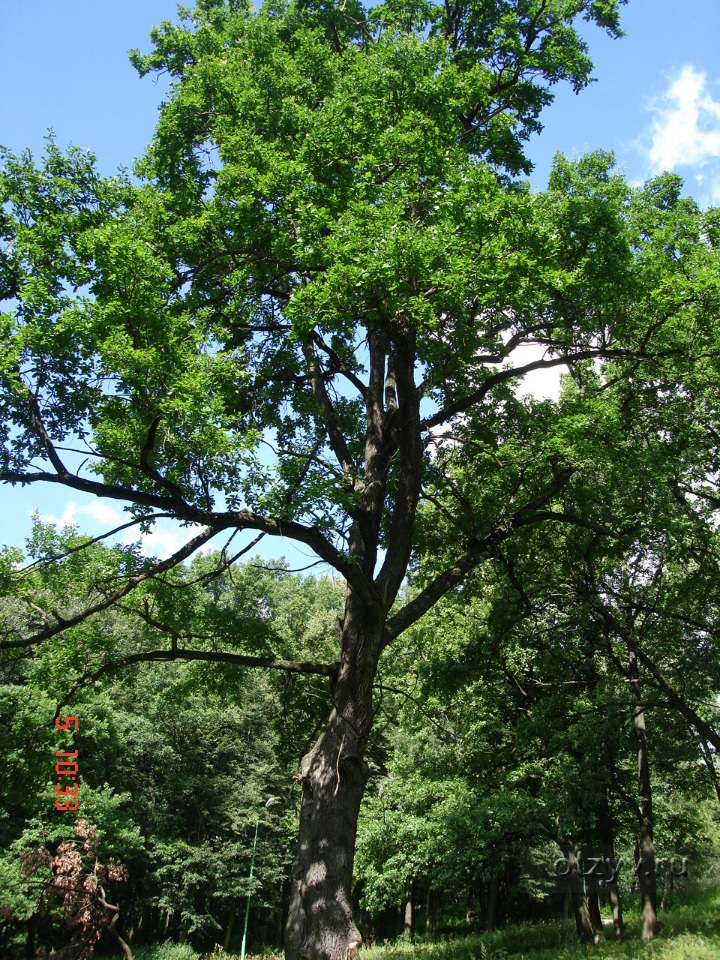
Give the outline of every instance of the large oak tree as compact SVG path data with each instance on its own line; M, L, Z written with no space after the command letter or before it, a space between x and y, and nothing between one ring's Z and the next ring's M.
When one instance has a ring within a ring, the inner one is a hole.
M522 149L560 80L579 90L589 82L592 65L576 25L581 17L617 36L620 0L461 0L444 4L395 0L368 10L357 1L270 3L257 12L239 0L203 0L153 32L153 52L133 55L140 74L167 70L173 85L136 178L101 179L80 150L62 155L51 142L42 169L28 156L6 155L0 187L1 394L3 417L0 479L13 484L47 483L125 503L132 522L147 530L162 516L188 524L188 544L166 560L129 564L127 577L80 609L38 609L36 629L4 640L5 649L39 644L122 600L126 608L140 584L162 577L214 537L242 532L292 538L342 575L347 584L344 615L337 620L337 662L298 663L243 654L242 639L199 657L330 676L331 704L325 728L300 765L303 799L286 944L287 957L345 957L357 936L350 896L357 814L369 773L364 753L373 722L373 683L382 651L521 527L553 523L594 523L561 500L583 468L550 406L517 399L516 378L541 367L586 370L593 361L614 360L625 379L671 356L682 373L691 317L696 359L711 350L715 296L711 287L677 289L665 279L707 273L717 231L694 210L681 239L665 238L668 191L649 192L638 213L606 157L558 167L549 193L535 197L513 178L530 168ZM425 556L425 583L404 606L398 598L409 569ZM169 649L147 657L193 657L173 627ZM538 352L513 371L511 354L528 343ZM162 626L144 601L137 613ZM649 281L667 294L647 296Z

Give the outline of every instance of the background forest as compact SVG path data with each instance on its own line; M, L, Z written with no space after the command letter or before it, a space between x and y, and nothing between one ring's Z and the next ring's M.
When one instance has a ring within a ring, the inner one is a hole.
M375 679L377 719L369 753L372 775L360 818L353 893L367 940L466 934L510 922L552 920L603 902L605 917L638 906L637 857L645 804L652 803L659 910L683 890L718 882L720 798L713 748L684 718L610 627L613 618L634 611L636 637L648 640L655 667L682 685L682 699L712 724L717 713L711 637L694 619L706 611L705 574L652 576L639 564L604 571L613 591L591 594L589 581L569 566L571 544L525 543L528 554L486 566L409 633ZM128 945L172 941L206 951L216 944L239 951L247 893L251 891L249 950L281 943L298 812L297 759L324 719L329 678L200 662L115 664L162 645L169 626L201 648L233 635L245 653L294 661L331 659L344 593L341 580L289 573L284 566L251 561L218 574L223 558L209 554L147 588L141 615L121 607L47 644L42 658L5 655L1 691L3 747L14 775L5 780L0 864L3 955L31 955L43 946L112 949L111 920ZM20 577L17 551L3 553L3 623L8 637L33 610L110 588L133 560L133 548L111 549L38 523ZM54 752L77 750L79 813L56 811ZM651 790L643 797L637 789L638 715L644 718ZM84 886L99 866L111 912ZM51 720L72 705L79 731L59 732ZM521 563L535 569L533 593L519 585ZM254 880L248 883L254 828L259 823ZM580 859L581 890L573 889L574 851ZM704 656L703 670L685 667Z

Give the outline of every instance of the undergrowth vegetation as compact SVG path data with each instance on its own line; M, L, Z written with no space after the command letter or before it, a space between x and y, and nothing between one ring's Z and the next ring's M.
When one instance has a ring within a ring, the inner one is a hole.
M573 921L523 923L510 925L495 931L430 943L401 940L364 947L361 953L362 960L565 960L625 958L640 960L716 960L720 957L720 889L709 892L687 892L682 899L661 916L662 927L657 938L649 944L642 943L638 904L629 904L626 913L626 937L619 943L611 941L611 927L606 927L606 939L597 945L580 944ZM135 960L216 960L237 960L239 954L227 954L217 946L214 953L200 955L186 945L168 943L134 951ZM275 951L250 955L247 960L283 960L283 952Z

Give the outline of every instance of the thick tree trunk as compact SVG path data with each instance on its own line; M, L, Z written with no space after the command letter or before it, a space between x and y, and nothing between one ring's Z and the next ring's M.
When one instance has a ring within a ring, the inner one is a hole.
M653 939L657 929L657 889L653 835L653 815L646 725L641 703L641 687L636 653L630 652L630 690L635 704L634 717L634 725L638 746L638 789L639 803L638 812L640 831L636 865L642 904L642 936L645 941Z
M621 939L624 934L624 927L620 896L617 879L617 872L615 860L613 825L608 800L607 793L603 791L598 812L598 826L601 844L602 860L603 865L599 872L603 876L611 907L614 933L616 939Z
M292 894L285 934L285 960L345 960L362 940L352 915L351 886L358 815L368 776L368 768L364 753L372 722L372 688L379 650L380 625L358 632L347 609L341 642L342 658L332 693L333 708L324 730L314 747L301 761L302 796L297 857L292 869Z
M673 891L673 881L672 864L671 860L666 862L663 888L663 892L661 904L661 909L664 913L667 908L668 900Z
M433 901L432 887L428 886L426 897L425 922L425 941L430 942L432 927L431 916Z
M410 620L389 626L387 617L405 577L412 550L416 512L420 494L424 449L420 416L421 394L415 383L417 348L414 325L368 324L369 375L365 398L367 428L362 477L343 435L311 337L303 345L314 396L325 423L328 440L345 475L358 496L353 508L348 547L353 575L348 575L344 621L338 624L340 651L338 671L332 683L332 710L323 734L301 764L302 799L297 857L292 870L293 894L286 927L286 960L346 960L362 939L352 915L351 887L358 814L369 773L364 754L373 719L372 688L382 647L421 614L416 607L409 610ZM467 572L463 564L456 564L448 577L435 581L438 598ZM376 575L379 545L384 519L387 523L385 556ZM420 604L435 602L431 591ZM390 493L391 462L395 479Z
M637 865L637 870L642 902L642 936L645 941L652 940L657 930L657 886L655 870L655 858L652 831L647 821L643 821L640 828L639 857Z
M602 935L603 928L599 900L599 889L596 877L594 875L586 878L588 908L595 938L599 939Z
M406 890L404 916L404 935L407 940L412 940L413 936L413 886L411 882Z
M485 929L489 931L494 929L496 920L498 888L498 879L497 875L493 874L490 879L488 887L487 904L485 918Z
M470 925L475 921L474 912L475 890L474 885L471 881L467 889L466 902L466 919L465 917L466 924Z
M130 947L114 928L115 927L110 926L110 932L118 943L126 959L127 960L134 960Z
M599 879L602 875L601 858L596 857L596 850L591 846L582 847L581 856L581 861L586 865L584 874L585 880L585 891L594 938L599 939L602 935L603 930L599 899Z
M602 847L603 857L605 868L605 884L608 894L612 912L612 919L615 938L620 941L624 934L624 925L621 902L617 878L617 870L615 860L614 844L605 842Z
M707 771L713 785L718 802L720 805L720 783L713 759L712 752L708 744L702 736L700 736L700 742L702 754Z
M229 951L236 912L236 898L233 898L229 912L223 946L225 952Z
M563 841L560 845L568 867L568 879L578 936L582 942L591 942L596 941L596 933L594 929L584 891L579 862L571 843Z

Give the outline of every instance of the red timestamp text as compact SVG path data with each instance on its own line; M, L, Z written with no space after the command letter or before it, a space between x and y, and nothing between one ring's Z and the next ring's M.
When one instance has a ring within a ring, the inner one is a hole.
M57 796L55 803L56 809L62 811L74 811L78 809L78 800L77 796L79 785L77 781L78 769L77 759L78 750L56 752L56 758L66 758L57 760L55 767L55 772L58 778L55 788ZM69 730L71 721L74 725L74 730L78 731L79 717L66 717L64 723L60 723L60 718L55 718L55 725L58 730ZM60 780L62 776L66 780Z

